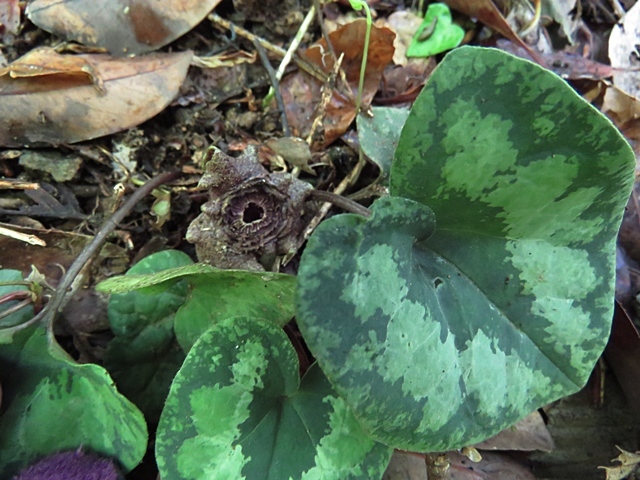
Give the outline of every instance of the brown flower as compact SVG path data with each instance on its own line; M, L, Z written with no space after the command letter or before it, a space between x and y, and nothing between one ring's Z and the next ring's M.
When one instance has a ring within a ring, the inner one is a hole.
M298 237L305 224L303 217L305 213L305 195L313 187L285 173L270 173L258 162L256 149L250 146L240 158L229 157L217 149L213 150L199 186L209 190L210 200L202 208L203 213L194 220L187 231L187 240L195 244L199 260L221 268L263 270L266 263L268 268L277 255L283 255L295 250L298 244Z

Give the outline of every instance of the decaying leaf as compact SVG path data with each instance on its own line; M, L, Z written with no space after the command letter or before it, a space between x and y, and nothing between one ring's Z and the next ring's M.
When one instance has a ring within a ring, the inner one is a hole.
M626 451L619 447L617 447L621 454L616 458L612 460L620 463L620 465L613 467L598 467L606 470L606 480L621 480L628 477L637 468L640 463L640 452L636 452L634 453Z
M79 56L81 60L71 60L74 66L84 65L70 71L63 69L59 72L51 71L44 75L14 78L10 75L0 76L0 145L11 147L71 143L94 138L135 126L162 111L174 98L186 75L192 53L188 52L161 54L152 54L142 57L118 59L105 55L92 54ZM104 94L94 87L94 78L99 78L104 88ZM91 74L87 73L86 66L91 66ZM56 64L62 60L56 55Z
M609 55L612 67L636 69L640 66L638 58L637 46L640 42L640 4L636 3L626 14L617 25L614 26L609 37ZM613 75L613 83L619 89L637 100L640 99L640 72L636 71L625 71L621 70Z
M27 5L26 14L30 20L41 28L66 39L76 41L85 45L103 47L115 55L140 54L156 50L176 39L196 26L221 0L177 0L158 2L151 2L147 0L118 0L107 2L97 2L90 0L61 1L57 0L34 0Z
M476 448L484 450L512 450L527 451L538 450L548 452L552 451L554 447L553 440L539 412L534 411L522 420L504 430L493 437L475 445Z
M513 30L492 0L444 0L450 7L467 15L472 18L476 18L481 22L515 43L527 51L532 58L537 62L542 64L538 56Z
M87 83L93 84L99 92L105 93L104 86L101 77L96 74L93 64L84 56L78 55L65 55L57 53L53 48L47 47L43 47L32 50L9 65L0 70L0 76L8 75L12 78L38 77L52 75L73 77L78 76L85 79Z
M203 212L190 224L186 237L187 241L196 244L196 250L199 260L221 268L264 270L264 264L272 264L276 256L288 253L297 247L299 234L305 223L303 216L309 208L304 202L305 195L312 187L289 174L281 173L270 173L258 162L256 149L252 146L247 148L241 157L233 158L216 149L212 151L211 159L206 166L206 171L200 182L200 187L208 189L211 200L201 207Z
M329 36L337 56L345 54L341 64L351 91L346 95L334 89L333 95L324 113L324 121L325 145L330 144L346 131L356 115L355 106L365 36L366 20L356 20L333 31ZM281 84L281 91L283 96L288 122L298 137L306 137L317 113L316 108L320 102L322 85L319 81L304 72L299 72L285 78ZM362 96L362 105L368 105L377 91L383 70L392 60L394 51L393 42L396 35L389 29L372 26L366 72ZM303 56L329 74L332 70L335 64L323 39L308 48Z
M4 0L0 2L0 33L5 32L13 34L18 34L20 23L20 8L18 0Z

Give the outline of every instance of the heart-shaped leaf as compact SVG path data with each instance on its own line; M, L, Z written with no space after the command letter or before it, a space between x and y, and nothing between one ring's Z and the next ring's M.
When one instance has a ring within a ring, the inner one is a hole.
M300 386L296 353L283 331L272 323L253 319L236 318L221 322L204 333L192 348L174 381L159 423L156 447L157 461L162 478L193 480L218 478L264 480L331 478L348 479L370 479L381 478L392 450L368 438L342 399L335 394L320 369L313 367L308 371Z
M422 24L418 28L407 50L406 57L427 57L441 53L456 47L460 44L464 37L465 32L463 28L453 22L451 12L446 4L442 3L434 3L429 5Z
M369 221L349 214L324 221L313 235L303 255L299 272L298 323L313 354L339 394L347 401L366 430L376 438L395 447L421 451L445 451L488 438L540 406L582 388L607 341L613 306L615 237L633 179L634 158L630 148L609 121L578 96L559 77L531 63L496 50L461 48L448 55L431 77L414 106L402 132L391 173L390 192L413 200L392 197L375 202Z
M101 455L117 458L127 471L131 470L142 460L147 444L147 429L142 414L116 390L111 379L103 368L94 364L79 365L72 361L41 327L22 330L15 335L13 344L0 346L0 373L2 382L4 411L0 417L0 478L11 478L18 470L45 455L64 450L75 450L82 446Z

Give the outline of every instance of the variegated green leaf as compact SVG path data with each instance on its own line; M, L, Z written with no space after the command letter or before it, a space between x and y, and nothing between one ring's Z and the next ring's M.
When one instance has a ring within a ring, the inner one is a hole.
M94 364L77 364L68 357L42 327L33 327L16 333L12 344L0 346L0 377L3 393L3 411L0 417L0 478L9 479L19 470L46 455L65 450L73 450L82 447L108 457L116 458L127 471L131 470L141 461L147 447L147 429L142 413L116 390L110 377L102 367Z
M633 179L634 157L628 145L610 122L549 71L499 51L465 47L450 53L436 70L415 104L403 130L392 169L390 186L393 197L376 201L370 221L347 214L321 223L305 250L299 272L298 323L313 354L340 395L348 402L366 430L378 439L395 447L423 451L441 451L479 441L510 425L537 407L582 388L607 340L613 308L614 240Z
M299 386L298 363L296 353L282 330L272 323L259 320L237 318L221 322L204 333L192 348L174 381L159 424L156 447L156 458L163 480L285 480L290 479L321 480L373 479L381 477L390 457L391 450L367 437L343 400L335 394L319 368L311 367Z

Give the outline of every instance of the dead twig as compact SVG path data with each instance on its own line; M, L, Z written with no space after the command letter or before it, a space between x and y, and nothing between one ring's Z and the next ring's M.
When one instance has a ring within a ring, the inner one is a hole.
M288 52L283 49L274 45L268 41L240 27L233 24L227 20L214 13L208 15L208 19L217 25L226 29L235 31L237 35L246 39L252 42L257 41L266 50L273 53L280 58L284 58ZM326 81L327 74L322 71L319 67L304 59L294 55L293 59L298 66L303 70L314 77L323 82Z
M343 209L344 210L361 215L365 217L371 217L372 213L369 209L348 198L342 196L331 192L320 190L309 190L309 196L322 201L330 203Z
M277 75L269 61L267 54L263 46L258 42L254 40L254 45L269 76L278 107L279 113L280 113L282 126L285 136L289 137L291 135L286 114L285 107L279 85L279 79Z
M93 239L84 249L68 269L62 278L55 292L48 303L40 312L27 322L11 330L21 330L42 321L50 330L57 314L64 306L70 297L69 293L74 291L73 285L78 275L98 253L108 238L118 225L136 205L153 190L159 186L180 176L181 172L167 172L151 179L133 193L129 198L111 217L107 219Z

